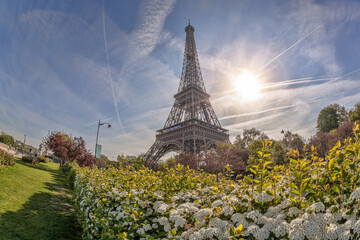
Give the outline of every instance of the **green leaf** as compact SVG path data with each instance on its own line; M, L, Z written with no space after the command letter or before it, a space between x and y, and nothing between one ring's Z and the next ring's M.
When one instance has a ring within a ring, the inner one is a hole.
M299 191L294 189L293 189L291 190L290 191L290 192L296 195L299 195Z
M250 171L256 175L258 173L252 168L250 168Z
M270 161L268 161L264 163L264 167L265 166L272 164L272 162Z
M231 226L230 229L230 236L235 237L235 235L236 231L234 226Z
M341 191L339 187L338 186L334 186L334 191L339 194L341 194Z
M295 203L297 203L296 199L292 196L289 196L288 198Z

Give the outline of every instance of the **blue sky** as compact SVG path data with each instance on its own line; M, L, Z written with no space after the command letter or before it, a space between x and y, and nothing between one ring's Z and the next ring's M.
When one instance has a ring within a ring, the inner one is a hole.
M360 1L317 1L307 0L281 1L181 0L118 1L114 0L96 1L14 1L0 1L0 129L21 140L26 132L28 143L37 146L49 130L63 130L75 136L82 136L91 150L95 144L97 123L99 119L110 122L113 126L110 130L102 126L98 143L103 145L103 152L111 158L121 153L137 155L146 152L155 139L155 130L162 128L173 103L181 73L185 34L184 30L189 18L195 29L195 35L202 72L207 91L212 95L210 100L223 127L230 130L232 140L246 128L256 127L276 139L280 138L282 129L296 132L307 138L315 133L317 113L324 107L332 103L338 103L348 108L360 101ZM235 88L237 78L244 69L258 75L261 88L256 99L245 99Z

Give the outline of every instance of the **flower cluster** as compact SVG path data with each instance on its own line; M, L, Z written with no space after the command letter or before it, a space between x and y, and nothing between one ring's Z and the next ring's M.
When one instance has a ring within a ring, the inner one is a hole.
M291 159L286 169L276 168L268 171L266 162L262 162L252 171L253 177L246 176L238 182L180 167L157 172L147 169L137 171L126 169L96 169L78 168L74 188L77 216L83 228L83 239L236 239L240 238L264 240L269 239L288 239L292 240L331 239L351 240L360 238L360 165L356 162L360 153L360 140L357 134L355 140L349 140L344 147L339 142L324 161L314 155L301 159L297 152L291 152L295 157ZM241 224L243 230L238 236L235 231Z
M227 186L229 182L219 183L212 189L197 185L192 188L174 191L172 196L167 196L163 190L149 191L150 185L146 187L136 188L136 184L131 186L135 189L125 188L124 184L132 185L118 180L117 175L123 176L136 173L125 172L116 169L102 170L79 169L75 184L76 199L79 216L83 227L86 239L111 239L119 237L124 232L129 239L229 239L231 226L236 228L241 224L244 228L244 238L251 237L255 239L277 239L281 238L294 240L299 239L352 239L356 236L360 236L360 227L359 212L356 208L350 213L350 205L342 208L335 203L331 205L320 202L314 202L305 209L299 209L294 201L287 198L274 205L272 196L265 192L257 194L252 201L253 206L244 203L249 203L249 196L242 190L235 191ZM357 188L352 193L350 197L354 204L359 204L357 196L359 189ZM260 205L265 203L272 204L268 208L256 208L255 205ZM138 176L133 176L135 180ZM148 172L147 174L156 174Z

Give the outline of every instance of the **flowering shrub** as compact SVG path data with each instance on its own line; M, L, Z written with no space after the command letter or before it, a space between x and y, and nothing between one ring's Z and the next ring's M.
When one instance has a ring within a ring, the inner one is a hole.
M5 151L1 149L0 150L0 165L11 166L15 165L16 161L13 156L9 154Z
M37 159L38 162L44 163L48 163L52 161L51 159L46 157L40 156L38 156Z
M35 165L33 164L37 164L39 163L39 159L32 156L23 156L21 159L23 162L32 164Z
M270 169L268 159L270 142L265 142L259 154L258 164L251 169L252 174L244 177L242 181L236 182L188 169L178 165L176 169L170 169L165 172L156 172L146 169L135 171L111 168L107 170L99 169L78 168L75 183L75 199L78 216L83 228L84 239L241 239L318 239L358 239L360 235L360 179L359 158L360 148L359 127L356 126L354 139L348 139L343 145L339 142L330 152L326 159L317 157L314 147L302 159L297 151L292 150L289 154L290 162L288 166L277 166Z

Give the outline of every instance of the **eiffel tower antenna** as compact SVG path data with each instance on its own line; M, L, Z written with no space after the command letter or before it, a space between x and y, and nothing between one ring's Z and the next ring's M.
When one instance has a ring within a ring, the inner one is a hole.
M181 77L178 92L174 95L175 101L173 106L163 128L156 131L156 141L147 152L144 157L148 167L154 167L162 156L171 151L198 154L215 147L215 142L229 142L229 135L228 130L222 128L219 121L209 100L210 96L206 91L203 79L201 73L194 35L195 28L190 25L190 19L188 25L185 29L186 35L183 65Z

